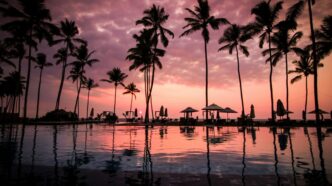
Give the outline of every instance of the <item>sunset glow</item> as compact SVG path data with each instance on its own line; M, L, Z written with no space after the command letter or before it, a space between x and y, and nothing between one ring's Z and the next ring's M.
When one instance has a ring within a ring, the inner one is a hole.
M138 32L143 26L135 26L135 21L143 16L143 11L154 4L162 6L170 16L166 26L174 32L175 36L170 42L167 48L165 57L161 59L163 66L163 70L157 70L153 95L154 110L159 110L161 105L167 107L171 118L181 117L180 111L188 106L201 110L205 105L205 74L203 41L200 33L195 33L189 36L179 38L185 24L183 18L189 15L185 8L193 8L196 0L184 1L158 0L132 1L127 0L111 1L102 0L90 1L86 0L78 1L49 0L45 3L51 11L54 23L58 23L66 18L75 21L79 28L80 36L89 42L89 50L96 50L94 57L101 61L87 70L86 76L95 79L100 86L91 92L90 103L97 113L105 110L113 111L114 85L98 81L106 77L106 72L117 66L130 76L125 80L125 85L134 82L142 92L137 97L132 107L144 112L145 105L143 75L138 71L129 71L128 68L131 62L126 60L127 50L135 45L132 35ZM215 103L223 107L230 107L239 112L230 116L234 118L239 117L241 110L240 95L236 67L236 55L229 55L227 51L216 52L220 46L217 42L226 27L222 26L220 30L210 32L210 41L208 47L209 71L209 103ZM246 42L251 56L240 55L243 85L245 110L248 115L252 103L255 107L257 118L270 118L270 103L268 77L269 65L265 63L266 58L261 55L262 50L258 46L258 38ZM255 18L250 13L251 8L261 0L224 1L210 0L211 13L216 16L227 18L231 23L246 24ZM41 115L54 109L59 82L61 69L60 65L46 70L43 81L41 99ZM319 69L319 96L320 108L329 112L332 108L332 92L330 80L332 79L332 55L322 61L324 68ZM301 118L301 113L304 108L305 82L302 80L290 85L290 110L295 113L290 116L294 118ZM275 104L277 99L281 99L285 104L285 67L283 58L274 69L273 81ZM72 111L75 103L76 90L75 84L66 79L60 108ZM323 17L329 14L332 8L332 0L323 0L316 4L313 9L315 27L318 28L322 21ZM38 77L38 71L33 69L32 74L31 92L29 97L28 116L34 116L35 105ZM304 32L304 36L300 41L299 46L302 47L309 43L309 18L306 10L298 20L299 30ZM121 86L118 90L117 113L121 118L123 112L129 110L130 100L130 95L121 95L124 90ZM309 77L309 87L308 110L314 110L313 83L313 78ZM38 48L40 52L46 52L50 61L54 63L53 56L58 46L50 48L44 44ZM85 116L87 91L83 90L81 94L80 113ZM297 1L292 0L284 3L283 10L280 15L280 19L284 18L286 9ZM291 62L298 58L292 54L289 58L290 69L294 69ZM202 113L198 112L195 116L202 118ZM27 64L23 63L24 72ZM290 78L295 76L290 74Z

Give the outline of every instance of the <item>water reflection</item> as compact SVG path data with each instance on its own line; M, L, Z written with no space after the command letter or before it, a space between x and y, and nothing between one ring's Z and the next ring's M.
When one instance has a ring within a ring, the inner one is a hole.
M331 183L332 167L331 149L332 139L329 134L332 129L318 127L310 128L252 127L180 126L162 126L156 127L142 126L89 125L58 126L2 126L0 140L0 177L6 185L21 185L25 184L40 185L78 185L83 184L90 185L100 181L115 185L176 185L195 182L200 185L210 185L231 184L231 180L243 185L254 185L258 183L277 185L297 185L312 184L327 185Z

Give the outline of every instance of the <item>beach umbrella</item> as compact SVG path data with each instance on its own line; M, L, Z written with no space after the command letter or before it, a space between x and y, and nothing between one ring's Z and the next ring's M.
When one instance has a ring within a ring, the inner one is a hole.
M228 119L228 114L231 113L238 113L236 111L228 107L226 107L226 108L221 110L221 112L226 113L227 113L227 121Z
M319 109L318 112L320 114L327 114L329 113L323 110ZM313 111L307 112L310 114L315 114L316 113L314 109Z
M189 113L192 114L194 112L198 112L198 110L194 109L191 107L188 107L180 112L183 113L187 116L185 117L188 118Z
M214 111L212 110L217 111L219 110L219 111L223 110L223 108L215 104L212 104L208 106L201 109L203 110L210 111L208 110Z
M206 107L205 107L201 109L207 112L210 111L222 111L223 109L223 108L213 103L213 104L210 105ZM204 116L204 111L203 114Z
M255 118L255 114L254 105L251 105L250 110L250 117L251 119Z
M163 117L165 115L164 112L164 107L162 106L160 107L159 116Z
M166 107L164 115L167 119L168 115L168 109Z
M135 108L134 115L136 118L138 115L138 113L137 108Z
M323 110L319 109L318 112L320 116L321 114L321 118L323 121L324 117L323 119L323 114L327 114L329 113ZM315 110L313 110L307 113L311 114L315 114L316 113Z
M277 115L281 117L285 115L286 113L286 111L282 102L280 99L278 99L277 104L277 112L276 110Z
M94 116L94 108L92 108L90 114L90 118L93 118Z

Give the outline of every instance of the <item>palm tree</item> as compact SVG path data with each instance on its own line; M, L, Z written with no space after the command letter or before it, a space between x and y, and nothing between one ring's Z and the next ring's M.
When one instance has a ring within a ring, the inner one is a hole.
M94 63L99 62L99 61L100 60L91 58L92 54L96 51L89 52L87 45L84 44L79 47L79 49L78 47L72 55L77 59L73 62L70 64L73 64L78 71L75 71L82 73L79 77L77 82L78 84L78 92L75 104L75 107L74 112L76 112L76 108L78 111L78 116L79 114L79 100L80 92L83 83L86 79L83 74L85 73L85 66L87 65L91 67Z
M9 73L9 75L3 78L1 84L3 91L1 94L2 94L2 97L7 97L7 100L4 107L4 111L7 112L7 111L13 113L15 112L15 106L17 102L17 97L18 97L23 94L24 86L25 80L24 82L24 77L18 75L20 74L16 71Z
M14 20L3 25L2 28L6 30L6 28L20 28L20 26L24 25L21 31L27 35L28 55L28 64L27 75L26 88L24 102L24 110L23 117L26 118L27 116L27 110L29 89L31 69L31 64L32 48L37 49L37 42L34 40L36 39L40 40L45 39L50 43L52 39L53 34L58 31L57 27L49 22L52 20L49 9L46 8L44 0L18 0L18 5L23 9L19 9L12 5L8 5L8 8L3 12L3 16L13 18Z
M136 86L133 82L129 84L130 85L125 86L126 91L122 94L131 94L131 99L130 110L130 114L132 114L132 106L133 98L134 96L136 100L136 94L134 93L138 93L140 92L139 88L138 90Z
M11 58L17 58L18 60L18 68L19 76L23 75L22 74L22 62L26 54L25 46L26 40L27 42L27 37L25 33L22 33L20 29L13 29L10 31L11 37L5 38L4 42L7 43L10 48L10 52ZM20 115L21 107L21 95L19 96L18 105L18 115Z
M299 31L299 32L294 33L291 37L289 34L289 30L286 25L282 24L280 27L279 31L275 33L274 34L271 38L271 42L277 47L271 48L272 55L272 59L267 58L267 62L271 60L273 65L276 65L279 60L284 56L285 58L286 80L286 110L289 111L289 103L288 72L288 53L294 51L292 52L296 52L300 49L296 47L298 40L302 37L303 33ZM264 52L263 50L263 55L269 54L270 50L265 50ZM287 112L287 119L289 119L289 112Z
M318 79L317 68L318 64L317 53L316 45L314 28L312 10L312 5L316 4L315 3L315 0L307 0L308 6L309 17L310 25L311 36L312 46L313 56L314 74L314 94L315 108L316 114L315 112L316 123L318 123L320 119L318 109L319 111L318 93Z
M0 40L0 65L2 64L3 63L4 63L11 66L15 68L16 67L14 63L10 60L9 61L10 56L10 52L7 49L7 45L1 41ZM3 74L3 68L0 66L0 76L1 75Z
M38 88L37 99L37 104L36 115L36 119L38 119L39 115L39 108L40 94L42 78L42 74L45 66L46 67L52 66L52 63L48 62L47 61L46 55L43 53L38 53L36 58L33 57L31 60L35 62L36 62L37 65L34 67L40 69L39 80Z
M152 44L154 47L154 49L157 49L158 42L160 37L163 46L167 48L169 41L166 35L168 35L174 38L174 36L173 32L168 29L164 27L165 24L168 19L169 15L165 12L164 8L162 8L153 4L151 8L144 11L144 17L141 19L136 21L136 25L142 24L148 31L151 35ZM155 65L153 62L152 67L151 84L150 86L148 99L152 98L151 99L151 106L152 116L153 118L152 95L152 91L154 83L155 69Z
M286 83L286 108L288 112L289 110L289 99L288 76L288 52L296 52L300 49L296 47L298 40L302 38L303 33L299 31L291 35L289 31L293 31L297 28L297 24L296 20L300 15L304 6L304 2L300 0L300 1L296 3L288 9L286 15L286 19L278 23L275 27L278 30L271 37L271 42L275 47L271 49L272 53L272 59L267 58L267 62L271 60L273 65L276 65L279 60L284 56L285 56ZM271 51L268 49L262 52L264 56ZM289 119L289 112L287 113L287 119Z
M272 83L273 65L272 59L271 42L271 34L276 25L275 22L277 21L279 12L282 8L282 1L278 1L275 5L271 6L270 1L266 2L267 1L263 1L259 3L251 10L251 13L255 15L255 22L248 25L249 26L247 27L252 29L252 33L258 34L261 33L259 37L260 39L259 43L259 47L262 48L264 44L265 41L267 41L269 46L270 66L269 82L270 86L271 106L271 113L273 123L275 120L273 89Z
M89 101L90 93L91 89L95 88L99 86L97 83L95 83L93 79L89 78L88 77L87 81L84 82L83 88L86 88L88 91L87 107L86 112L86 117L88 120L89 105Z
M114 114L116 114L116 99L117 87L119 84L123 86L124 86L123 81L129 76L124 73L118 68L113 68L112 70L107 72L108 78L109 79L102 79L101 81L107 82L112 84L113 82L115 86L114 106Z
M293 78L292 78L291 82L292 84L300 80L304 75L305 79L305 89L306 93L305 94L305 104L304 111L305 115L307 112L307 108L308 90L308 76L314 73L314 67L312 56L312 54L308 46L304 49L301 49L299 53L298 51L298 55L300 56L300 60L296 60L292 62L295 66L295 70L290 70L289 73L294 73L299 74ZM319 66L323 66L323 64L319 64Z
M84 76L85 72L82 67L83 67L81 63L73 63L72 66L72 70L71 68L70 75L69 74L68 79L71 78L74 84L76 81L77 95L74 108L74 112L75 114L77 109L78 110L77 113L78 119L79 117L79 107L78 103L81 87L82 83L86 81L86 77Z
M68 57L73 54L75 47L76 49L75 43L86 44L86 41L76 37L79 33L79 31L75 23L75 21L70 21L66 18L65 21L61 21L60 24L60 31L59 35L60 39L58 39L54 40L52 44L54 45L56 44L63 43L66 45L65 46L61 51L62 60L61 61L62 65L62 69L60 85L57 97L55 109L59 109L64 80L66 71Z
M319 59L320 60L329 55L332 51L332 16L326 16L323 20L323 22L320 29L315 31L315 35L317 39L317 56Z
M140 33L139 35L135 34L134 33L133 37L136 41L136 46L128 50L128 55L126 59L133 62L133 63L129 68L129 70L138 69L142 72L144 72L145 94L146 102L145 123L149 123L149 98L150 82L151 76L150 71L152 64L155 64L158 68L162 68L162 65L159 58L164 56L165 55L165 51L154 46L153 45L151 39L151 34L149 30L143 29Z
M245 56L249 56L248 48L242 44L245 42L249 39L251 39L251 37L249 33L244 30L244 28L238 25L232 24L234 25L232 25L226 29L223 35L219 40L219 44L224 44L225 42L225 45L221 47L218 51L224 50L228 50L231 55L234 49L236 50L237 62L237 66L240 89L241 101L242 108L241 117L243 118L245 117L244 104L242 89L242 83L241 79L240 70L239 49Z
M202 34L204 41L205 56L206 80L205 94L206 106L208 106L208 66L207 49L207 45L209 41L209 32L208 28L209 24L210 26L213 30L215 30L219 29L219 26L223 24L228 24L229 22L224 18L215 18L214 16L210 16L210 8L207 0L197 0L199 6L195 6L195 7L194 11L188 8L185 9L190 13L191 17L186 17L185 20L188 24L182 28L187 29L180 36L180 37L189 35L199 30L202 30ZM208 119L208 113L206 113L206 119Z

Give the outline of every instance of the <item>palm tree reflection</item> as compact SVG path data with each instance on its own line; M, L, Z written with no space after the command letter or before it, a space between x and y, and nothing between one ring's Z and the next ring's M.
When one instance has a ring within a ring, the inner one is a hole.
M207 173L208 185L210 186L211 184L211 179L210 174L211 170L210 161L210 148L209 144L210 146L209 141L210 141L209 138L209 128L210 127L206 126L206 135L207 151Z
M275 165L274 163L276 178L277 176L277 185L280 185L280 177L278 171L278 162L279 164L277 152L276 139L277 128L276 127L272 127L271 129L273 134L273 139L274 153Z
M244 126L243 135L243 155L242 162L243 166L242 173L242 183L244 186L246 185L245 180L245 173L244 175L246 166L245 160L246 152L246 135L245 128Z

